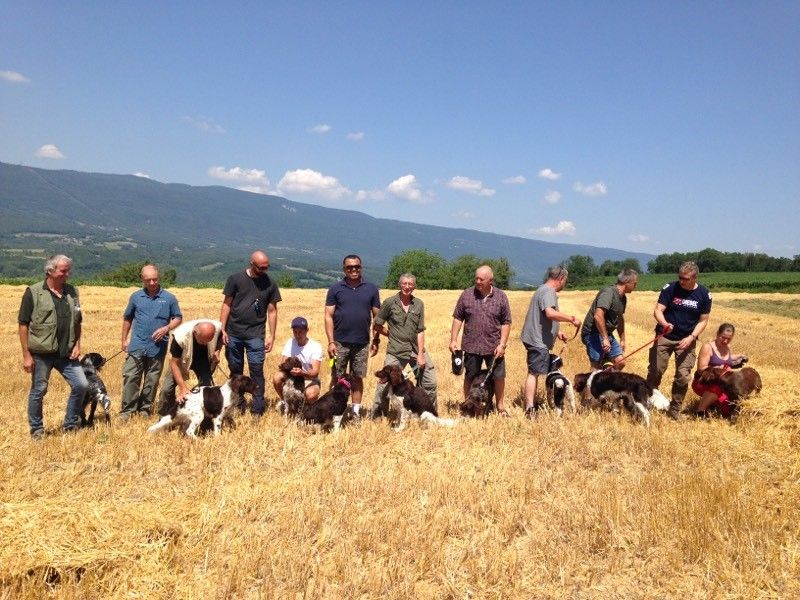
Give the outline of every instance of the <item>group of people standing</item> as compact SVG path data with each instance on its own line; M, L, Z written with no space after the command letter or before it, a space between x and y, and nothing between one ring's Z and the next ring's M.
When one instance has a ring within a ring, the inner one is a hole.
M150 263L141 269L142 288L132 293L122 319L121 350L125 352L120 420L127 420L137 414L150 418L164 362L169 364L161 387L159 406L182 400L190 391L188 383L191 370L201 385L210 385L224 347L231 376L243 373L245 360L256 387L251 412L260 416L266 411L264 365L266 354L272 351L277 330L280 290L268 274L269 257L261 250L253 252L247 268L230 276L225 283L219 319L200 319L184 322L177 298L161 287L158 268ZM415 294L416 278L411 272L399 276L399 291L381 303L378 288L363 277L361 257L352 253L343 259L343 277L327 290L324 314L327 353L340 373L348 370L353 377L351 416L360 418L368 359L377 354L383 336L389 340L384 365L410 366L433 401L437 396L437 371L425 342L425 306ZM71 387L63 426L66 431L77 429L88 384L80 366L81 312L78 290L67 283L73 262L65 255L56 255L45 263L45 281L29 286L23 295L18 318L24 370L33 376L27 405L31 437L43 438L42 404L51 371L56 368ZM568 272L562 265L549 268L544 283L533 293L520 336L527 353L527 375L524 387L526 417L534 418L537 388L550 369L551 351L557 339L569 340L558 324L571 323L580 333L592 368L624 368L626 302L638 281L636 270L624 269L614 284L599 291L584 319L560 311L557 294L567 285ZM497 412L508 416L505 400L505 354L513 321L507 295L494 285L492 267L483 264L475 271L475 284L462 292L453 311L449 348L464 351L464 397L481 369L492 370ZM647 381L658 388L671 356L676 355L669 416L677 419L689 385L697 340L707 325L712 296L697 280L699 270L689 261L680 267L677 280L663 286L654 310L657 336L650 351ZM292 335L281 349L282 357L297 356L302 364L290 374L304 377L306 401L312 403L320 396L320 369L323 358L323 345L309 337L308 319L298 315L291 322ZM724 323L714 342L707 343L700 352L700 368L737 358L729 352L734 326ZM701 412L718 399L717 390L694 390L701 395ZM379 417L385 385L378 385L371 416ZM287 374L277 371L270 380L279 397Z

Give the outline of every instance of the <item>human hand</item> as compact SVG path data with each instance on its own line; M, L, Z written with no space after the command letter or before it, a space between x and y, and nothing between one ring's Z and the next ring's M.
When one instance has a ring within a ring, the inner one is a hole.
M151 338L153 341L158 342L169 332L169 327L165 325L155 330L152 335Z
M223 345L227 346L229 343L229 337L226 331L224 329L221 333L222 337L222 341Z
M424 352L419 352L417 356L417 365L420 370L424 369L426 366L426 364Z
M327 350L330 358L334 358L336 355L336 346L335 342L331 341L333 342L329 342Z
M559 331L558 335L557 336L559 340L566 343L568 340L566 333Z
M70 361L71 360L77 360L80 356L81 351L80 350L80 341L76 341L76 342L69 356Z
M456 341L451 341L449 348L452 354L453 353L460 348L458 346L458 342Z
M610 351L611 347L611 343L609 338L607 337L603 337L601 341L601 346L604 352L604 353L608 353Z
M302 376L303 372L301 367L296 367L291 369L290 373L294 376Z
M28 351L23 357L23 368L26 373L32 373L34 364L33 356Z
M271 351L273 347L274 341L272 337L267 337L265 340L264 348L266 353L272 352Z

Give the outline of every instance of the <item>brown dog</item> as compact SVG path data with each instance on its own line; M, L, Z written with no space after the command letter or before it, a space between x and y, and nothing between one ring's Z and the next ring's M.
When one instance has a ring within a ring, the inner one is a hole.
M740 401L747 398L753 394L762 391L762 381L758 372L753 367L745 367L741 369L731 369L727 367L722 366L718 367L709 367L698 374L698 382L707 385L716 384L722 387L728 396L728 400L732 406L731 419L736 420L740 409Z

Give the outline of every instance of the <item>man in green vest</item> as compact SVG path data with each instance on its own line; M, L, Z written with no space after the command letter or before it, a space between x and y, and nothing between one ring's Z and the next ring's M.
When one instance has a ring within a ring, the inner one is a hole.
M44 438L43 409L43 399L47 391L49 378L53 368L59 371L71 388L63 424L64 432L78 429L88 383L78 360L80 355L81 311L77 289L66 283L70 275L72 260L65 255L55 255L45 262L45 281L29 286L24 292L18 316L19 334L23 358L23 369L32 375L32 384L28 399L28 419L32 438L38 440Z

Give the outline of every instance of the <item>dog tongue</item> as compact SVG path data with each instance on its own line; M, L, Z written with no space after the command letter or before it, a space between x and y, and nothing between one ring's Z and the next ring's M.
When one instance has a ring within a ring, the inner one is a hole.
M339 378L337 382L338 383L342 385L348 389L351 389L352 386L348 380L344 378Z

